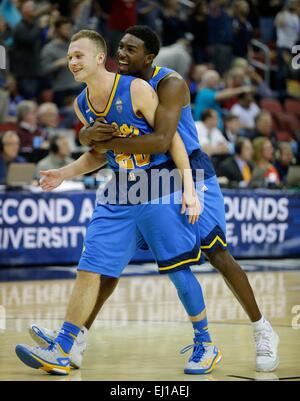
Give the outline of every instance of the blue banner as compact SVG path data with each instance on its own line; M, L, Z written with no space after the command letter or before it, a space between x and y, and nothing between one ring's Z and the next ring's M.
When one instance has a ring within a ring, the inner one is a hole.
M87 225L94 208L95 200L95 191L90 191L83 192L49 193L12 192L0 193L0 265L4 266L15 265L43 265L76 264L80 257ZM294 257L300 256L300 194L280 191L244 191L224 190L224 196L227 225L227 240L230 250L235 257L246 258ZM138 251L133 262L153 261L152 253L144 251Z

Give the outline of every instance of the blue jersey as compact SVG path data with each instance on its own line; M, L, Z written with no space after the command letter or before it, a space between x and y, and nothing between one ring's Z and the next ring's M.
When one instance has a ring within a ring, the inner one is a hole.
M135 77L127 76L123 76L116 74L114 85L106 107L103 112L99 112L94 109L89 99L88 89L86 87L77 98L78 106L87 123L92 126L96 120L102 116L108 124L116 124L123 137L131 137L150 134L153 130L146 121L146 120L137 116L133 109L130 90L131 84ZM123 170L129 171L142 169L144 170L152 168L168 161L168 156L164 154L149 155L141 154L127 154L121 153L117 154L109 150L106 154L109 165L114 171Z
M190 159L190 163L194 174L196 170L204 169L204 175L206 179L207 179L215 175L215 172L212 164L209 158L206 153L202 151L199 142L197 129L194 121L190 104L182 108L181 116L178 125L177 130L181 137L185 145L188 154ZM149 83L154 89L157 93L159 83L163 79L168 75L176 71L171 69L157 66L154 72L152 77L149 81Z

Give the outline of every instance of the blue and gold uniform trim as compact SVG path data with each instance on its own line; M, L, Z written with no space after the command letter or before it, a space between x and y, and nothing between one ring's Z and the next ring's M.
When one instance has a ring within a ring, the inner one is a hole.
M152 78L156 77L156 76L159 72L161 68L162 67L156 66L152 76Z
M118 85L121 77L120 74L116 74L113 86L109 99L105 108L104 111L100 112L97 112L93 107L89 99L89 95L88 88L86 88L86 97L87 103L90 109L93 113L99 117L104 117L109 113L115 94L117 90Z
M227 242L226 241L226 237L222 229L218 226L217 227L203 240L201 240L201 250L208 253L214 251L217 246L219 246L223 249L226 250L228 246Z
M201 259L201 250L197 245L192 252L186 253L167 261L157 261L158 267L159 267L159 271L161 274L165 274L185 269L186 268L193 264L197 264Z

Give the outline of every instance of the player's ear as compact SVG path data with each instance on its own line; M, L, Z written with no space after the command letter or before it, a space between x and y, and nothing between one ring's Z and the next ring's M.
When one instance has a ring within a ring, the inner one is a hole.
M97 62L100 66L100 64L105 64L106 56L104 52L100 52L97 57Z
M155 59L155 55L153 54L147 54L145 57L145 64L147 65L151 64L150 65L152 64L154 59Z

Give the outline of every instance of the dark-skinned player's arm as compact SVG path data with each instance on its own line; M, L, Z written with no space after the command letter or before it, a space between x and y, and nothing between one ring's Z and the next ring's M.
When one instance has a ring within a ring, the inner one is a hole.
M138 137L124 138L114 138L105 142L97 144L92 142L93 148L100 152L103 148L113 150L117 153L142 154L151 154L166 153L169 149L177 128L183 106L189 102L189 95L184 103L179 100L184 98L183 94L187 92L187 87L185 81L181 78L173 75L164 79L160 84L158 92L159 98L159 103L155 115L154 125L150 125L155 129L151 134L143 135ZM112 127L108 124L105 130L105 124L99 124L99 129L98 136L101 141L105 138L106 132L118 136L117 132L113 133ZM92 132L96 141L97 136L97 124ZM135 79L131 88L131 91L135 90ZM138 96L142 102L142 96Z
M66 166L59 169L53 169L45 171L41 171L40 174L41 175L40 184L41 188L45 191L51 191L59 186L65 180L69 180L78 176L92 172L104 166L107 162L105 155L97 152L95 150L91 150L86 152L75 161ZM75 99L74 104L74 109L77 116L82 123L86 126L88 125L85 119L80 111L77 103L77 99Z
M168 148L173 159L182 176L184 191L182 205L182 213L188 212L189 217L189 222L193 224L198 220L200 212L200 203L196 194L188 155L184 144L178 132L176 130L177 126L176 124L174 137L171 141L171 143ZM137 79L132 82L131 89L132 105L136 114L144 117L150 126L154 127L156 115L156 112L159 102L157 94L147 82L140 79Z

